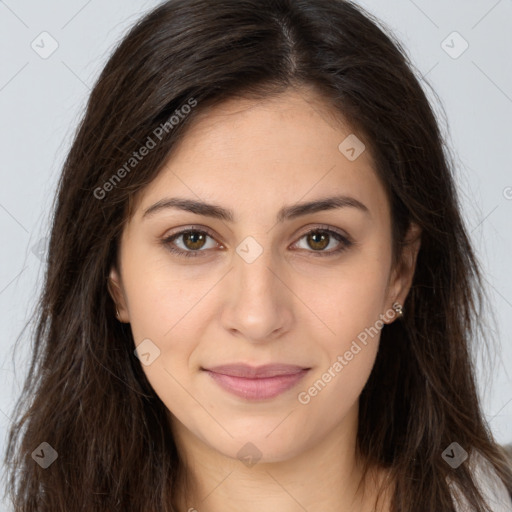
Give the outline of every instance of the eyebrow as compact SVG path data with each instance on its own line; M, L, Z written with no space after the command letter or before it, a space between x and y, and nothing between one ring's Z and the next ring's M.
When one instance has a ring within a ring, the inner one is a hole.
M327 210L338 209L348 207L357 209L366 214L370 215L369 209L360 201L352 197L344 195L338 195L318 199L313 201L286 206L280 209L276 217L277 222L281 223L287 220L291 220L305 215ZM158 212L168 209L177 209L187 211L199 215L206 216L228 222L234 222L235 216L233 211L220 206L186 198L174 197L176 198L165 198L161 200L149 207L144 211L143 218L151 216Z

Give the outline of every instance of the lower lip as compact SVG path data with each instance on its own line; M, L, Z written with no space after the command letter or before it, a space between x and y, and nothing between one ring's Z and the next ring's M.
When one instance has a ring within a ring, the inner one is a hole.
M308 368L297 373L264 378L245 378L226 375L208 371L209 375L225 390L239 397L249 400L261 400L270 399L275 397L294 387L304 376L308 372Z

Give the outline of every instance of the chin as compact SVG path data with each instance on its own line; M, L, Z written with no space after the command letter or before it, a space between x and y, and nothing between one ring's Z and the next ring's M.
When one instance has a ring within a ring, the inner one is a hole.
M246 429L237 431L228 429L233 436L233 438L226 435L221 438L217 437L211 437L210 433L204 441L212 448L224 456L239 460L249 466L256 464L283 462L294 458L307 448L308 440L300 438L288 431L283 430L279 432L279 428L273 431L278 423L274 422L271 429L263 428L253 427L254 433L248 433Z

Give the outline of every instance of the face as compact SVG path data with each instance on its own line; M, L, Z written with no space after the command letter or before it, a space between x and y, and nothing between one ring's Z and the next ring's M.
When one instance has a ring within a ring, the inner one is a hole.
M392 268L390 207L385 192L374 170L370 153L355 141L351 127L334 122L320 98L309 92L289 91L265 102L235 98L210 110L194 124L157 177L143 191L134 214L124 229L120 246L120 266L110 272L121 321L129 322L145 375L169 411L170 425L177 436L233 458L240 457L240 449L253 450L265 461L283 461L310 449L357 416L358 398L370 374L377 352L381 326L394 320L391 305L396 301L404 302L412 276L417 245L412 246L411 256L400 269Z

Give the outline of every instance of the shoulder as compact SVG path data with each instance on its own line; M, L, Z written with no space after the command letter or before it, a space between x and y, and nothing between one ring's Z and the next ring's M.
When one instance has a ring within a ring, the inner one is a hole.
M512 499L507 489L489 462L476 451L469 461L471 471L480 490L489 507L492 512L512 512ZM473 512L474 508L470 506L465 498L461 496L457 488L449 481L456 505L457 512Z

